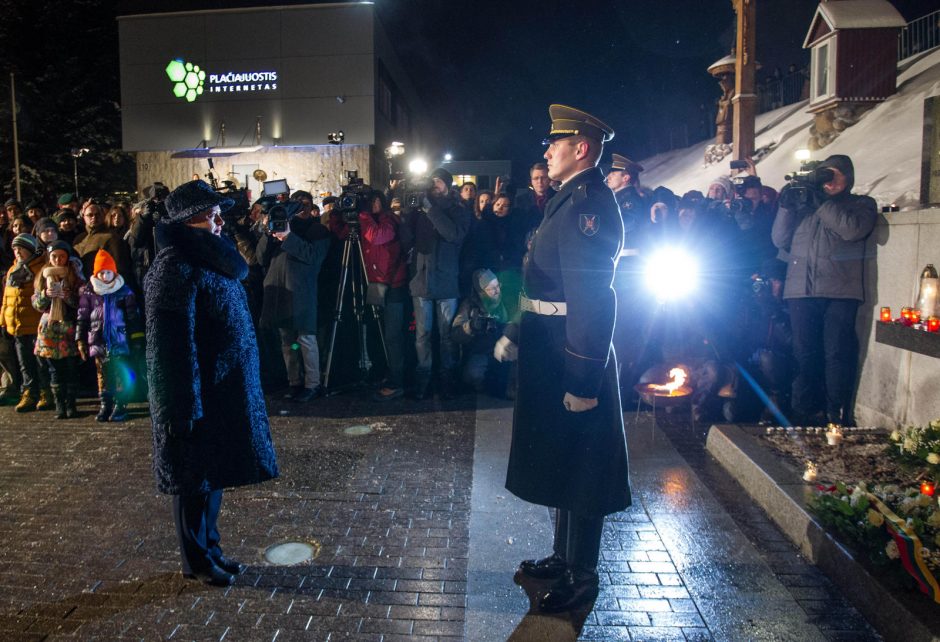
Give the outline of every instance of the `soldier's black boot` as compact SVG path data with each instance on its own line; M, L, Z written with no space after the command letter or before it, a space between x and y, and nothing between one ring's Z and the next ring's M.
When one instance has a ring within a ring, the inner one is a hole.
M530 577L538 579L554 579L559 577L563 574L567 567L566 560L554 552L552 555L538 560L525 560L519 564L519 570L524 574Z
M55 419L63 419L67 418L67 413L65 399L64 386L58 385L52 385L51 390L56 412Z
M109 393L100 393L99 397L100 401L99 410L96 416L96 421L101 422L107 422L110 418L113 407L113 396Z
M548 613L555 613L575 610L587 606L592 606L599 593L599 581L597 572L589 569L567 569L555 585L539 599L538 606L541 611Z
M71 419L77 417L78 413L76 404L77 390L77 384L73 383L69 383L64 386L65 392L65 397L66 417Z

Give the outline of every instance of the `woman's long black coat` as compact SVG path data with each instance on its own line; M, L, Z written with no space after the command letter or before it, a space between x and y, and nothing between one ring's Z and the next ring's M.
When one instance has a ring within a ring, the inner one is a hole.
M148 272L145 283L150 411L153 424L153 464L158 490L169 494L192 494L257 483L279 475L259 375L259 362L256 340L244 290L239 281L247 274L247 266L231 240L180 224L156 227L161 249ZM171 422L182 424L193 421L192 434L170 437L165 425Z

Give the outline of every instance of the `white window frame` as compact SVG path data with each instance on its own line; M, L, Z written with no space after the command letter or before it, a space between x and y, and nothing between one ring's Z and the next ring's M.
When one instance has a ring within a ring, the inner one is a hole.
M810 99L811 104L816 103L831 98L835 96L836 78L836 38L832 37L824 40L813 46L811 58ZM826 65L827 73L825 93L818 93L817 74L818 66L820 61L821 51L825 46L826 50Z

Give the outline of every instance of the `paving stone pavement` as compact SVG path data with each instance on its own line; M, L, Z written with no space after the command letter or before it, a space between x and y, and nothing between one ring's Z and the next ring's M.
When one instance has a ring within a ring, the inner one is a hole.
M523 536L471 542L471 491L512 503L509 493L497 494L505 441L489 436L474 450L475 425L481 416L504 432L512 410L507 404L487 404L478 411L471 396L451 402L397 400L386 405L369 402L366 393L350 393L299 407L275 402L268 404L283 477L277 481L227 492L220 521L225 553L252 566L230 589L211 589L181 578L168 498L155 493L150 468L150 430L145 407L135 405L133 420L119 425L95 423L90 403L83 403L84 420L57 422L47 412L20 416L0 407L0 599L0 640L412 640L481 639L540 640L873 640L878 638L817 571L805 563L717 471L708 469L707 458L666 421L660 431L648 414L629 430L636 505L606 521L601 566L602 592L592 612L548 618L526 608L538 586L515 586L512 576L518 558L550 545L549 512L536 507L508 504L491 515L504 529L521 528ZM312 562L292 567L273 567L262 559L265 547L284 541L313 542L320 552ZM372 426L372 434L351 437L342 431L349 426Z
M225 553L252 566L229 590L212 589L181 578L168 497L155 493L150 466L151 437L145 409L135 407L135 419L124 424L96 424L85 402L86 419L56 422L48 412L18 416L9 408L0 408L0 535L6 544L0 550L0 640L82 639L261 640L403 640L462 639L463 631L474 401L372 404L354 393L307 406L309 416L279 416L281 410L296 412L297 407L269 403L282 477L274 482L227 492L219 522ZM315 541L321 546L319 556L310 564L285 568L266 565L261 555L267 546L284 541ZM377 432L356 438L343 434L344 427L370 424Z

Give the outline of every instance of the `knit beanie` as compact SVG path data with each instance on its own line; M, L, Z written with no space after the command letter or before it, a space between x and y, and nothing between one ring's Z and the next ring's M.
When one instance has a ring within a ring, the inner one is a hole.
M33 229L33 233L38 237L43 230L50 228L58 230L56 222L52 218L48 217L43 217L36 221Z
M713 180L712 180L709 186L714 185L720 185L724 190L726 195L729 197L734 193L734 189L732 181L728 177L724 176L720 176Z
M105 249L100 249L97 253L95 257L93 269L93 275L98 275L101 271L108 270L115 274L118 274L116 264L112 256Z
M453 178L452 174L445 169L439 167L433 171L430 175L431 178L438 178L442 180L449 189L453 184Z
M50 244L47 249L50 254L54 251L59 250L64 251L71 257L76 256L74 250L70 244L63 240L59 239Z
M12 247L20 247L26 249L34 254L40 254L40 242L33 235L26 233L21 233L14 238L12 242Z
M71 193L63 193L59 198L57 202L59 206L64 206L76 201L76 197Z

